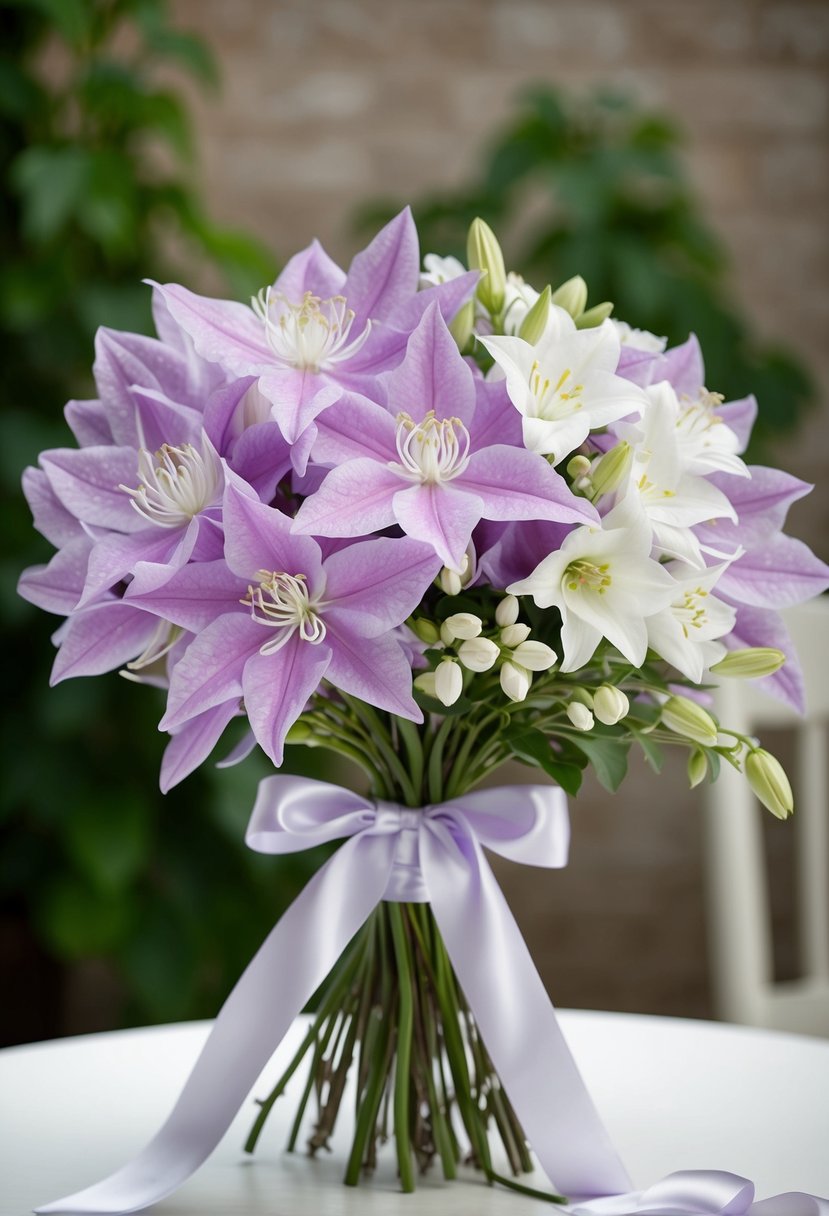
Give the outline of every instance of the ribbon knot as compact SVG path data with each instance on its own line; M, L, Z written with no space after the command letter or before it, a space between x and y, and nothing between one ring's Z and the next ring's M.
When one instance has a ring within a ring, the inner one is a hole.
M420 865L419 852L419 841L421 828L430 808L414 809L400 806L396 804L377 800L375 830L380 833L393 835L396 841L391 872L383 896L384 900L425 903L429 902L429 896Z

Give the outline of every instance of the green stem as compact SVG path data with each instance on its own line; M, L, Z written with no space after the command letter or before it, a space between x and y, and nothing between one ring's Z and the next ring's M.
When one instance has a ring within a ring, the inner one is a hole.
M401 1185L403 1192L413 1192L415 1187L410 1137L409 1104L410 1067L413 1024L413 1011L412 966L407 944L401 905L391 901L388 905L388 914L394 948L399 988L398 1038L395 1071L394 1108L394 1131Z
M434 804L439 803L443 797L443 752L446 740L453 726L453 719L447 717L443 721L437 732L429 754L428 769L429 800Z
M407 720L398 718L398 730L405 746L411 772L411 778L414 789L420 799L422 795L424 768L424 755L422 741L416 726Z

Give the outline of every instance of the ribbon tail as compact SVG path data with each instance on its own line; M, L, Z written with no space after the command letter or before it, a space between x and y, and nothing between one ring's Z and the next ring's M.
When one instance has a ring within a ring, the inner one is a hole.
M491 1058L539 1162L552 1184L570 1196L594 1196L632 1190L631 1182L588 1093L520 931L479 844L469 835L462 850L448 845L431 832L421 833L420 858L434 913L452 963Z
M346 841L303 890L265 940L226 1001L169 1118L149 1144L125 1166L97 1184L36 1209L38 1213L80 1213L112 1216L139 1211L168 1196L197 1170L220 1141L261 1072L292 1023L381 899L393 864L393 837L359 836Z

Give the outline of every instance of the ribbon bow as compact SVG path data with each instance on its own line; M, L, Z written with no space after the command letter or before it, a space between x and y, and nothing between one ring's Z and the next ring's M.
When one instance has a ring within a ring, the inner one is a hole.
M584 1085L524 941L483 852L483 846L518 862L552 868L566 866L570 824L563 791L551 786L520 786L475 792L446 803L417 810L369 800L337 786L298 777L276 775L261 782L246 839L250 847L265 853L286 854L345 837L345 842L309 882L266 939L226 1001L169 1118L146 1148L122 1169L85 1190L37 1209L39 1213L63 1212L120 1214L140 1210L166 1197L196 1170L218 1143L289 1027L381 899L430 903L448 953L491 1058L544 1171L566 1194L599 1195L629 1190L630 1182Z
M711 1170L673 1172L647 1190L596 1199L568 1208L572 1216L829 1216L829 1201L803 1192L788 1192L755 1202L755 1187L748 1179L728 1172Z

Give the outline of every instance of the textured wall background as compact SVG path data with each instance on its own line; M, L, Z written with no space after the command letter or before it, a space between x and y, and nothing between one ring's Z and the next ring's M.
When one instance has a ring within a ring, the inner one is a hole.
M826 426L829 421L829 278L827 129L829 125L829 4L819 0L571 0L183 0L173 0L176 19L201 33L216 50L225 84L220 99L196 98L204 187L216 218L246 225L286 256L316 235L344 261L354 250L348 220L355 204L385 193L404 198L463 181L475 167L478 146L507 115L518 88L538 80L576 89L604 81L624 86L643 102L664 109L685 127L691 175L712 222L734 257L733 291L764 338L785 340L809 362L822 385L822 403L806 432L780 450L779 463L818 486L811 498L792 511L791 528L829 558ZM702 1015L708 1010L700 842L700 798L686 791L682 762L658 778L641 770L613 800L591 785L575 810L574 861L566 875L531 877L502 867L502 878L558 1003Z

